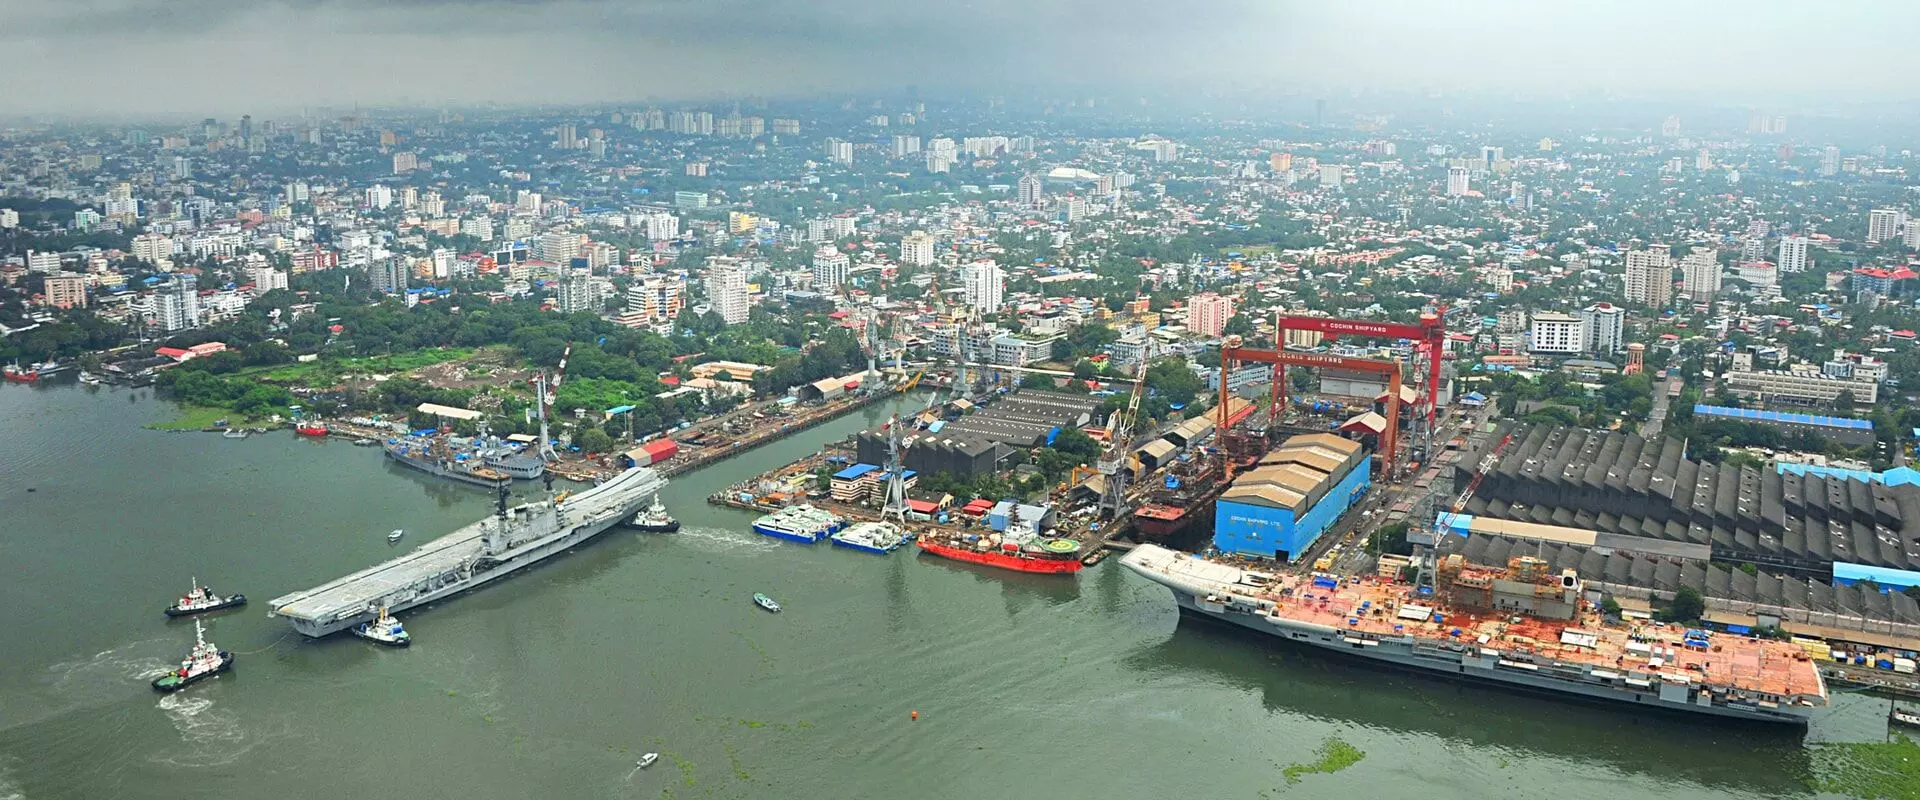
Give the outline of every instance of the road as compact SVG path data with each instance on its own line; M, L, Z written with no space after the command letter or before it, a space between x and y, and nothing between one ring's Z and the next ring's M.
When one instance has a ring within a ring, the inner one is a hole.
M1648 419L1641 427L1639 433L1643 439L1655 439L1659 437L1668 414L1668 409L1671 399L1679 394L1684 387L1684 380L1677 374L1668 379L1665 392L1655 391L1653 399L1653 406Z

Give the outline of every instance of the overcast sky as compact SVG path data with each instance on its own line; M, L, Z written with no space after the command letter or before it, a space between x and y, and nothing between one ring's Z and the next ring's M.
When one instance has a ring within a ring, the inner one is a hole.
M1215 90L1305 92L1375 89L1459 92L1605 92L1629 96L1676 95L1752 104L1785 97L1920 101L1907 40L1920 26L1920 2L1845 0L1661 0L941 0L49 0L0 0L0 113L270 114L306 105L620 102L713 96L896 91L911 83L930 93L1101 93L1115 96Z

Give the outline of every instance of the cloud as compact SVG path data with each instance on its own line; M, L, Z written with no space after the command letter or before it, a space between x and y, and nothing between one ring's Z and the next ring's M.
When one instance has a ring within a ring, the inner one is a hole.
M1749 0L1733 10L1721 3L1633 0L1580 4L1503 0L948 0L270 0L238 4L220 0L0 0L0 71L11 76L0 109L76 113L269 113L305 105L632 102L705 96L894 90L902 86L1009 95L1074 90L1129 97L1136 94L1365 89L1728 93L1825 92L1912 100L1915 88L1900 70L1901 34L1920 23L1920 4Z

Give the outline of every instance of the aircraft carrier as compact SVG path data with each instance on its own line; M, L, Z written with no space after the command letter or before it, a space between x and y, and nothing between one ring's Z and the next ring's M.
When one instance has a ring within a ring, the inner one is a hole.
M307 590L282 596L270 602L271 615L287 618L295 631L310 637L322 637L374 619L383 607L394 613L483 585L584 542L640 511L667 482L655 471L645 467L628 470L600 484L557 501L549 499L507 507L505 486L500 486L497 513L418 547L405 555Z
M1806 725L1814 711L1828 706L1829 695L1820 672L1798 645L1658 623L1634 624L1630 630L1605 623L1587 606L1578 576L1570 570L1555 574L1538 560L1519 558L1502 572L1466 566L1452 559L1440 566L1439 591L1429 596L1380 578L1273 574L1252 571L1145 543L1119 559L1128 570L1171 589L1180 610L1247 628L1285 641L1418 670L1624 704L1764 722Z

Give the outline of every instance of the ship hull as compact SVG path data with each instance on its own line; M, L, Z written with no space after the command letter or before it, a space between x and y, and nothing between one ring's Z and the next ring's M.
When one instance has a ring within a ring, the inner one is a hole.
M19 383L36 383L39 379L40 375L35 372L8 372L3 375L5 381Z
M642 468L625 472L562 502L540 501L509 509L427 543L408 554L314 588L272 600L272 615L286 618L295 631L313 638L328 636L376 619L382 607L393 613L432 603L495 581L575 547L632 517L666 483L653 470ZM495 547L487 543L495 536L514 538Z
M828 535L827 531L823 530L816 534L808 534L781 530L756 524L752 528L756 533L778 539L808 544L818 543Z
M1196 596L1169 586L1182 614L1255 631L1291 645L1299 645L1361 659L1381 665L1474 682L1492 683L1559 696L1602 700L1613 706L1632 706L1766 723L1807 726L1809 713L1790 709L1743 708L1663 700L1657 694L1621 692L1617 687L1583 684L1543 677L1537 673L1506 668L1463 653L1457 660L1414 652L1409 644L1387 640L1373 646L1349 644L1338 630L1232 610L1202 607Z
M955 560L1016 571L1040 574L1072 574L1080 571L1084 565L1077 559L1034 558L1019 556L1011 556L991 551L984 552L948 546L940 543L921 540L916 545L924 552Z
M435 602L483 586L580 544L615 526L617 519L593 524L577 529L572 533L501 563L489 570L473 574L470 579L421 595L414 599L391 603L388 612L395 613ZM294 630L309 637L319 638L350 629L377 616L371 611L328 624L320 624L296 618L290 619Z
M862 552L883 555L887 554L898 548L901 544L897 543L891 547L877 547L864 543L839 539L830 539L832 546L856 550Z
M675 520L664 523L630 523L629 527L645 533L677 533L680 529L680 523Z
M510 483L510 481L498 481L477 476L454 469L443 468L436 463L417 460L399 455L390 450L382 450L388 458L405 466L433 475L492 490L503 483Z

